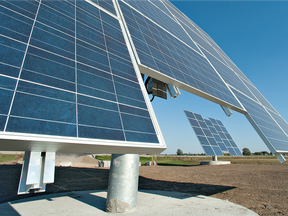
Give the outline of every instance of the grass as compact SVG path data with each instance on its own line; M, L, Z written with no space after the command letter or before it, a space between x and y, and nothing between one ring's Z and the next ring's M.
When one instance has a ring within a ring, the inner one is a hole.
M218 157L219 162L220 161L229 161L233 164L269 164L271 165L276 164L281 164L275 156L249 156L235 157L227 156L225 157ZM189 165L191 166L195 165L199 165L201 161L211 161L213 157L198 157L176 156L159 156L158 158L157 156L158 164L159 165L172 165L170 166L176 165L180 165L185 166ZM288 160L288 157L285 158Z
M231 158L227 159L230 160L232 164L269 164L271 165L276 164L280 164L280 163L276 156L244 156L242 157L233 157L230 159ZM286 156L286 160L288 159Z
M109 161L111 160L111 155L96 155L96 159L100 160ZM152 157L148 157L150 156L146 157L140 157L141 166L142 165L146 164L145 163L145 162L152 161Z
M157 156L157 163L158 165L169 166L191 166L200 165L201 160L202 161L211 161L213 157L209 156L210 157L202 156ZM237 157L225 156L223 157L218 157L219 162L220 161L231 161L232 164L266 164L271 165L280 163L278 160L275 156L249 156ZM7 162L15 160L18 160L23 158L23 154L0 154L0 163ZM146 155L148 156L141 156L140 159L141 165L145 165L145 162L152 161L152 156ZM106 160L110 161L111 159L111 155L98 155L97 154L96 159L101 160ZM288 164L288 161L283 163ZM288 158L286 155L286 160L288 160Z
M96 155L96 159L100 160L109 161L111 160L111 155L98 155L100 156Z
M7 162L15 160L18 160L23 158L23 155L21 154L0 154L0 163L3 162Z

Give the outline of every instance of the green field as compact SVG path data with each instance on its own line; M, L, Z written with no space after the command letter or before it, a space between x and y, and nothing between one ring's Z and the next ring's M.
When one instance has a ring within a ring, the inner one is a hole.
M18 160L23 158L23 155L21 154L0 154L0 163L7 162L15 160Z
M158 156L156 157L157 163L158 165L169 166L191 166L200 165L201 160L202 161L208 161L212 160L212 157L200 156ZM220 161L231 161L232 164L278 164L280 163L276 157L274 156L246 156L236 157L228 156L224 156L222 157L218 157L219 162ZM141 156L140 159L141 164L143 165L148 161L152 161L152 158L148 156ZM95 157L99 160L111 160L111 156L107 155L101 156L103 155ZM288 157L286 156L286 160L288 160Z
M200 165L201 160L202 161L211 161L213 157L209 156L157 156L155 160L156 160L158 165L167 166L191 166ZM219 162L220 161L229 161L233 164L278 164L280 163L276 157L274 156L246 156L238 157L228 156L224 156L222 157L218 157ZM0 154L0 163L3 163L16 160L23 158L23 154ZM144 156L140 156L140 161L142 166L146 163L145 162L151 161L153 160L152 156L147 155ZM96 155L96 159L101 160L111 160L111 156L109 155ZM287 156L285 157L287 161L283 163L288 163L288 158Z

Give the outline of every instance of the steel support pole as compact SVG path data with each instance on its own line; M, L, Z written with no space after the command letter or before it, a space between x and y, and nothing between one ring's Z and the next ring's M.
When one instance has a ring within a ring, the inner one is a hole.
M111 159L108 187L106 206L105 211L113 213L123 213L132 212L136 210L137 202L138 184L139 174L139 154L112 154Z

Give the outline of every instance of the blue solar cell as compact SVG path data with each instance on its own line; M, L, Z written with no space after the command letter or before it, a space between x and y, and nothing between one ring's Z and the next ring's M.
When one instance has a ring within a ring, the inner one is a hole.
M77 136L76 129L76 125L74 124L68 124L64 123L52 122L47 121L30 119L24 118L10 117L9 119L9 123L7 127L7 131L13 132L35 134L49 135L53 135L69 137L75 137Z
M241 151L237 148L234 148L234 152L235 151L237 155L242 156L242 155Z
M228 150L224 143L220 142L222 143L218 143L218 144L220 148L223 152L226 151L224 152L228 151Z
M222 131L220 127L221 126L215 125L214 125L215 128L217 132L221 132Z
M229 141L232 147L237 148L237 146L234 141L230 140Z
M217 142L222 142L222 140L220 136L216 134L213 135Z
M204 121L204 120L200 114L198 114L194 113L195 116L197 120Z
M218 132L219 136L223 139L226 139L226 135L225 137L224 133L220 132Z
M204 119L206 124L208 125L206 126L209 126L213 127L213 126L210 120ZM209 127L209 128L210 128L211 127Z
M215 134L219 134L218 133L214 127L215 126L209 126L209 128L211 132L211 133Z
M221 126L221 130L225 133L229 133L228 132L224 126Z
M215 119L211 118L209 118L213 125L215 125L216 124L217 126L217 121Z
M217 147L213 146L213 149L216 155L223 156L223 154L221 150L217 145Z
M192 117L192 119L196 119L195 115L194 114L194 113L184 110L185 113L187 117L191 119Z
M213 137L213 136L209 129L207 129L203 128L203 133L204 131L205 136L209 137Z
M205 145L209 145L208 139L207 138L203 136L198 136L197 134L197 138L199 139L200 144Z
M207 156L208 155L216 155L211 146L207 146L203 145L202 146Z
M227 148L228 147L232 147L231 143L226 139L223 140L223 141Z
M218 146L218 145L215 139L210 137L208 137L208 142L209 140L210 145L214 146Z
M102 0L99 0L97 1L99 5L100 6L107 10L115 15L116 15L116 12L114 7L113 2L112 0L104 0L106 1ZM95 3L97 2L95 1L94 1Z
M204 137L204 134L201 128L193 127L194 130L196 135L203 135Z
M196 127L200 127L200 125L199 125L197 120L191 119L189 119L189 121L191 125Z
M198 121L202 129L203 128L209 129L208 128L208 127L204 121L199 121L201 120Z
M237 156L237 154L234 150L233 148L228 148L230 147L227 148L231 156Z

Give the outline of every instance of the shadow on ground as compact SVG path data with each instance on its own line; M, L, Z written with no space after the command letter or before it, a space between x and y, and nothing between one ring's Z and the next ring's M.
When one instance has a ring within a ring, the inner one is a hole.
M157 165L160 166L176 166L187 167L200 166L200 164L189 165L177 164L171 164L159 163L158 161Z
M21 169L21 165L0 165L0 203L8 202L14 200L31 197L35 197L50 193L71 192L75 191L96 190L106 190L108 185L109 169L93 168L58 167L55 170L55 183L47 185L45 193L34 193L31 190L30 194L17 196L17 192ZM162 181L151 179L140 176L139 179L139 189L152 190L172 191L195 194L200 194L208 196L236 188L227 186L219 185L184 183L178 182Z

